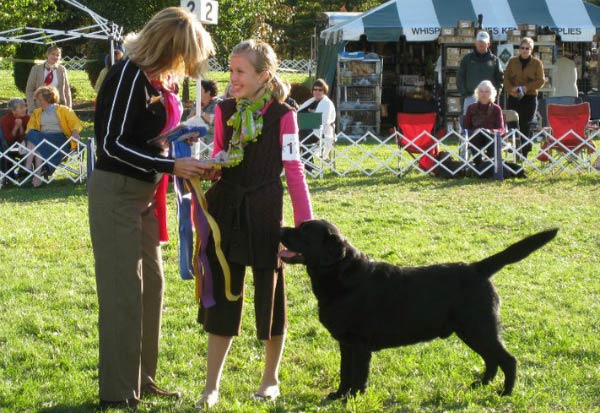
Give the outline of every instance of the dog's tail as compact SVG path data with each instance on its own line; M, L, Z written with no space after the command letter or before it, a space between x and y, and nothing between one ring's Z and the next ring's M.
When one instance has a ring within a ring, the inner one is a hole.
M553 239L558 231L558 227L550 230L544 231L528 237L512 245L503 251L478 262L472 264L480 274L486 277L490 277L506 265L520 261Z

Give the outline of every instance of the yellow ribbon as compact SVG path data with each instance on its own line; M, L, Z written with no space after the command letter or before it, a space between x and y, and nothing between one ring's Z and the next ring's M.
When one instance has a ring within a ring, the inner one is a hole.
M204 195L200 178L195 177L186 181L194 192L200 206L204 213L213 236L215 247L215 251L224 276L225 290L225 296L230 301L237 301L241 296L241 294L237 295L232 294L231 289L231 278L230 269L221 247L221 234L217 223L214 219L208 212L208 207L206 199ZM198 256L202 247L200 234L196 233L196 244L194 250L193 266L195 275L195 292L196 300L199 301L201 296L201 275L198 266Z

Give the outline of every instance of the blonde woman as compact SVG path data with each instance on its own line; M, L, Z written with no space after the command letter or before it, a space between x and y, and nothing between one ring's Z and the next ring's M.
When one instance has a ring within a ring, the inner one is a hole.
M521 40L519 51L519 55L511 58L508 63L504 75L504 85L509 94L507 105L507 109L514 110L519 114L519 128L522 133L527 136L529 135L529 122L532 121L537 109L537 95L540 88L545 84L543 62L532 55L534 46L532 38L526 37ZM526 158L531 149L531 143L527 142L523 148L523 154Z
M233 302L226 298L224 275L216 256L213 242L208 242L207 255L211 270L212 294L208 294L208 288L203 288L199 318L208 334L206 384L197 408L210 407L217 403L222 370L234 336L240 334L245 268L251 266L254 282L254 301L257 335L265 344L265 365L260 383L254 395L257 400L275 400L280 394L278 372L284 345L287 323L283 265L278 257L279 241L283 210L283 188L280 176L284 170L296 225L313 218L310 199L299 154L298 127L294 110L284 102L288 94L288 87L277 77L277 58L271 46L259 41L249 40L239 44L233 49L230 59L231 92L235 98L228 99L218 104L215 113L214 156L222 150L227 151L230 156L237 156L237 165L223 169L222 174L207 173L204 178L211 179L219 178L207 193L209 212L218 222L222 238L221 246L226 256L231 275L231 294L242 296Z
M148 144L148 140L179 125L182 108L177 97L175 79L186 76L197 77L213 52L212 40L194 15L179 7L171 7L158 12L139 33L127 36L124 46L129 56L113 67L106 77L97 99L95 117L95 134L97 141L97 162L89 183L89 222L94 255L99 309L99 393L101 407L135 407L147 393L176 399L181 393L162 390L155 384L161 319L164 280L154 193L163 174L170 174L186 178L200 175L203 171L197 160L190 157L173 159L166 157L162 149Z
M72 101L70 87L66 69L63 65L59 64L61 57L62 49L56 46L52 46L47 49L45 62L32 67L28 79L26 87L26 92L28 109L31 113L37 106L34 97L34 93L40 86L52 86L57 89L59 97L58 103L65 106L72 107Z

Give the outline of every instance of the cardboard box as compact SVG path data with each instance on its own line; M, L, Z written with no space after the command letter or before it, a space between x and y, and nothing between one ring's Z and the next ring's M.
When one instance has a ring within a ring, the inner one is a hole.
M536 31L534 30L527 30L529 31L525 31L525 36L528 37L535 38L536 34Z
M462 41L462 39L460 37L456 36L440 36L439 38L439 42L442 43L461 43Z
M473 21L471 20L458 20L457 25L458 28L473 28Z
M517 29L515 30L510 30L507 32L507 36L522 36L522 31Z
M456 76L448 76L447 79L447 88L450 89L457 89L457 80Z
M526 31L535 31L536 29L536 25L534 24L519 24L518 27L519 30Z
M444 36L454 36L455 34L455 28L449 27L443 27L445 28L441 28L441 35Z
M447 112L462 112L461 98L459 97L448 97L447 100Z
M459 56L461 51L461 49L457 47L449 47L446 49L448 57L449 56Z
M460 65L461 59L458 55L456 58L451 58L449 55L446 60L446 66L449 67L459 67Z
M471 49L461 48L460 51L460 56L463 57L470 53L473 50Z
M545 34L547 35L538 35L537 37L537 41L540 42L555 42L556 40L556 35L554 34L549 34L551 35Z
M507 39L508 42L511 43L516 44L520 44L522 37L520 36L508 36Z
M539 53L544 53L553 54L554 48L551 46L538 46L537 49Z
M475 36L475 32L474 28L459 28L458 31L458 35L464 37L468 37L472 40L473 40Z

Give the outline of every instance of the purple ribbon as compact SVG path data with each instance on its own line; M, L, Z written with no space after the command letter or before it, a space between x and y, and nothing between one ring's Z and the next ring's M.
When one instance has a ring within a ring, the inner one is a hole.
M213 292L213 278L207 255L207 249L209 238L210 228L204 211L201 207L194 191L192 191L194 218L197 236L200 236L201 247L199 253L196 258L198 270L202 277L202 286L201 299L202 305L206 308L212 307L216 304Z

